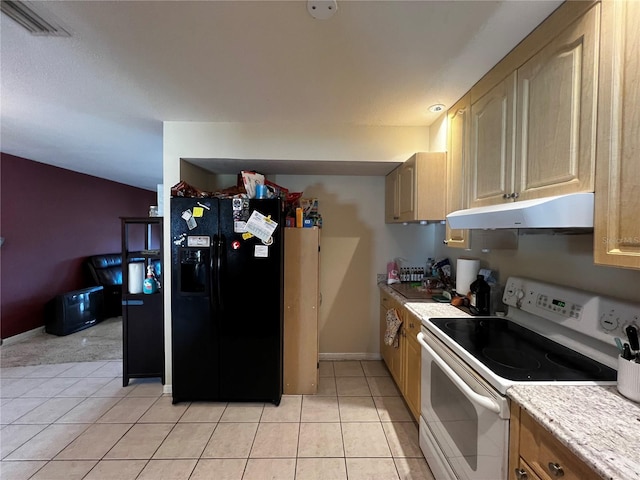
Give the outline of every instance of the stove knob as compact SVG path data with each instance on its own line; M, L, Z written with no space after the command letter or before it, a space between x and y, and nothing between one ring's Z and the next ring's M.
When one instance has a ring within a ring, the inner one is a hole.
M522 290L518 288L514 285L507 285L504 292L504 297L506 298L511 297L515 295L517 296L519 291L523 293Z
M605 331L613 331L618 327L619 323L619 317L615 316L613 311L602 315L600 319L600 324Z

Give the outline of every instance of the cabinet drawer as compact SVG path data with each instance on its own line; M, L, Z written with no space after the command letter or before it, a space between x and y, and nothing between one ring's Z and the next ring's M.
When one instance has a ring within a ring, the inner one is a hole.
M387 310L393 308L397 310L398 316L402 319L404 316L404 306L389 294L380 290L380 301L381 309Z
M519 460L519 464L516 471L513 472L515 476L515 480L541 480L533 471L529 465L521 458Z
M406 311L404 323L404 328L407 336L411 336L415 340L417 335L420 331L421 327L421 322L419 318L413 314Z
M380 302L381 306L388 308L391 308L395 307L395 302L396 302L391 296L391 295L381 290L380 291Z
M562 444L549 432L540 425L525 411L521 411L520 440L520 456L542 480L553 480L560 477L564 480L594 480L602 478L588 467Z

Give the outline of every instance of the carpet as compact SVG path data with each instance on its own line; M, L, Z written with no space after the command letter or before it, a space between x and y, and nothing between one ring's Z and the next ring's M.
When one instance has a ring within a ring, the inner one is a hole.
M0 346L0 367L7 367L78 362L85 362L105 360L122 360L122 317L113 317L105 320L87 329L64 336L51 335L43 331L23 341Z

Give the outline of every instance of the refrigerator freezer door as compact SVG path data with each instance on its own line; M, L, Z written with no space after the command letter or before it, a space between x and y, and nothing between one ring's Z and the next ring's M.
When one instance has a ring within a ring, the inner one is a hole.
M213 243L218 233L218 200L212 199L173 198L171 202L171 219L172 327L173 402L192 400L214 400L219 398L219 382L218 365L219 351L216 339L219 335L214 318L214 300L211 294L212 277ZM200 206L205 205L208 209Z

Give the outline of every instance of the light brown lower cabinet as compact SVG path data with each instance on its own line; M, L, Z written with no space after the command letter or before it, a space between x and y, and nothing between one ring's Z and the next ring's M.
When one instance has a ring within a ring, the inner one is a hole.
M421 321L413 314L409 312L405 312L404 338L405 344L404 358L405 372L403 381L403 385L401 389L407 404L417 422L420 416L421 372L421 347L417 339L417 335L420 331Z
M403 364L404 342L402 338L402 331L400 329L398 347L386 345L384 340L386 329L386 320L387 310L394 308L402 320L404 316L404 309L400 303L395 300L389 295L381 291L380 312L380 347L381 355L397 385L401 385L403 377Z
M416 337L420 329L421 322L416 316L404 309L402 305L386 293L381 291L380 306L380 349L382 357L415 420L419 421L420 411L421 367L421 348ZM384 339L386 328L386 313L390 308L395 308L403 322L399 332L399 340L397 348L385 344Z
M514 402L511 406L509 462L509 480L553 480L561 477L564 480L601 480L600 476L585 464L553 435Z
M315 228L285 228L284 279L284 345L283 360L284 364L283 379L283 394L317 394L319 375L318 366L319 357L318 332L319 287L319 247L320 229Z

